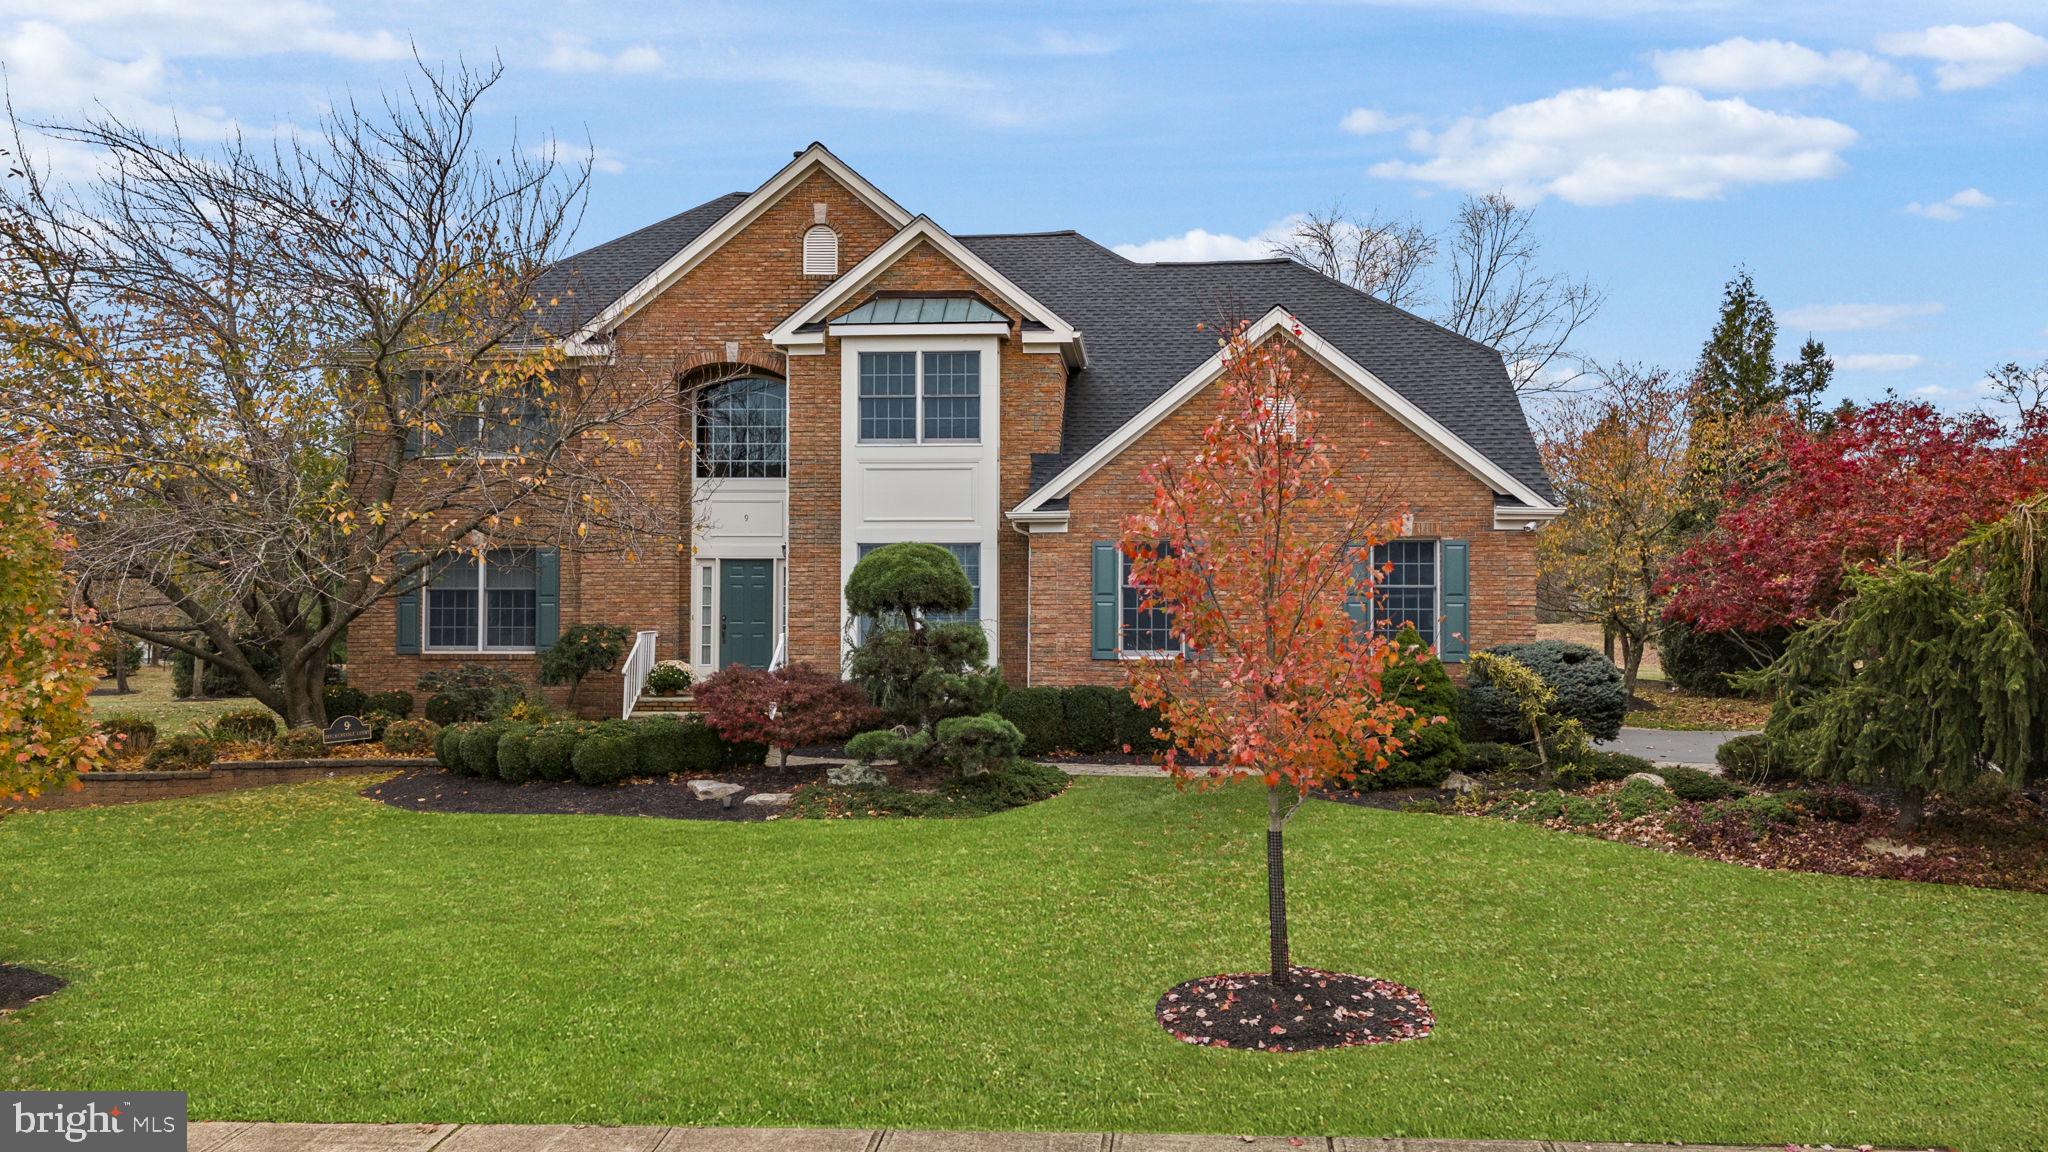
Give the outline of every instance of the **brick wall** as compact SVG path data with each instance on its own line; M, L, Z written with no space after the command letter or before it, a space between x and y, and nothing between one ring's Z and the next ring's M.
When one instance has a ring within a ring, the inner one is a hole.
M1359 500L1382 490L1392 496L1391 507L1408 506L1414 518L1413 536L1464 539L1470 543L1471 643L1475 649L1534 637L1535 534L1492 529L1493 494L1487 487L1338 378L1307 359L1304 391L1324 437L1348 455L1364 448L1371 452L1363 466L1347 465L1348 488ZM1122 683L1120 663L1092 659L1090 603L1093 542L1119 540L1123 519L1145 506L1147 489L1138 479L1141 471L1167 453L1191 450L1214 413L1215 392L1207 389L1081 484L1071 495L1069 532L1031 537L1031 581L1036 612L1030 627L1032 682L1039 684Z

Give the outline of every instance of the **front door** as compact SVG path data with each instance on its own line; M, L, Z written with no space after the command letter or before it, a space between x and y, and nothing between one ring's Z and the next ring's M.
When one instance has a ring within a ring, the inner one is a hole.
M755 668L767 669L774 651L773 560L729 560L721 560L721 617L719 667L736 663Z

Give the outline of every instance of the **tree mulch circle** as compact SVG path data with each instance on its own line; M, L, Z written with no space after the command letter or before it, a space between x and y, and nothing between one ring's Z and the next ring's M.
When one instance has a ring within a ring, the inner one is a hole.
M1423 997L1414 990L1390 981L1296 966L1289 969L1293 982L1282 988L1266 973L1212 975L1188 981L1167 991L1157 1003L1156 1016L1163 1028L1183 1042L1211 1047L1290 1052L1386 1043L1428 1037L1434 1026L1434 1016Z
M62 978L22 966L0 962L0 1012L17 1010L65 988L68 982Z

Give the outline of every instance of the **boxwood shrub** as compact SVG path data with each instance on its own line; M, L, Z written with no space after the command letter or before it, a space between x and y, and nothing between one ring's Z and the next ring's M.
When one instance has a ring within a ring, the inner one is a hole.
M475 725L464 734L462 741L462 758L469 774L485 778L494 778L498 775L497 764L497 749L499 740L512 725L505 721L490 721Z
M291 729L278 737L273 746L273 752L278 758L302 760L323 758L327 750L322 729L309 725Z
M462 755L463 737L472 725L455 724L439 728L434 736L433 749L436 758L442 768L455 774L468 774Z
M423 719L398 719L386 726L381 741L387 751L397 755L422 755L432 752L438 752L438 740L440 729L431 721Z
M515 723L507 726L498 741L496 751L496 769L498 778L510 783L524 783L533 778L530 757L530 744L538 727L531 724Z
M345 683L326 684L322 690L323 706L329 722L343 715L361 716L369 709L367 693Z
M1099 754L1111 751L1117 744L1117 719L1121 700L1127 702L1127 695L1120 689L1103 686L1084 685L1067 688L1063 693L1063 716L1067 749L1079 754Z
M1015 689L1007 693L998 704L996 711L1018 728L1023 737L1022 754L1026 756L1044 756L1060 749L1064 743L1063 695L1060 688L1043 686Z
M1608 740L1618 736L1628 705L1620 670L1595 648L1553 639L1496 646L1491 652L1516 659L1538 675L1556 693L1551 713L1558 718L1577 718L1591 739ZM1481 739L1524 743L1532 736L1515 705L1475 669L1462 703L1470 712L1472 726Z
M1730 738L1717 748L1715 756L1717 764L1730 776L1750 784L1773 782L1794 782L1804 778L1779 744L1763 733L1751 733Z
M592 730L593 726L577 721L545 725L535 732L528 746L529 769L535 779L554 782L566 781L574 778L573 755L579 742Z
M633 733L616 731L600 726L577 743L572 756L572 764L576 778L586 785L605 785L615 783L634 775L637 764L637 741Z
M1156 708L1141 707L1124 692L1119 692L1114 751L1128 751L1135 754L1147 754L1163 750L1168 742L1152 735L1153 729L1163 723Z

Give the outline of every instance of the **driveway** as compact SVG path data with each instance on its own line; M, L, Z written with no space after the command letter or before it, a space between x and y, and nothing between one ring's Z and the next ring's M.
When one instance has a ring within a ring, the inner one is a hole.
M1643 757L1659 763L1672 763L1708 768L1715 768L1715 751L1724 741L1747 733L1740 731L1677 731L1624 727L1616 739L1598 743L1599 748Z

